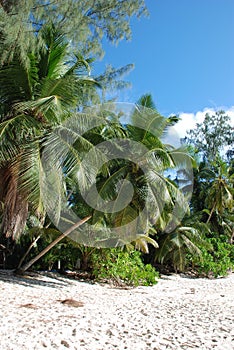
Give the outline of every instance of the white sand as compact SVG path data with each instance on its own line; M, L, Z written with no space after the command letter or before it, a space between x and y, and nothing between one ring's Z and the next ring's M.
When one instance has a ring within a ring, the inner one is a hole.
M188 349L209 349L230 350L234 349L234 330L233 323L234 307L233 303L234 295L234 274L226 278L213 280L203 279L192 279L174 275L169 277L164 276L155 287L140 287L128 290L112 288L108 285L90 284L56 276L54 278L43 276L28 279L5 276L0 272L1 309L0 344L0 350L65 349L100 350L119 349L139 350ZM72 298L84 303L84 307L71 307L60 302L67 298Z

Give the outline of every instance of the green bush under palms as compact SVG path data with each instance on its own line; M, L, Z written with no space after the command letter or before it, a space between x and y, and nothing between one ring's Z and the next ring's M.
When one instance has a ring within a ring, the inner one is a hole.
M153 285L157 283L159 276L158 272L149 264L145 265L142 261L141 257L141 253L138 251L133 251L129 252L118 249L103 249L92 254L91 259L91 268L93 276L98 280L102 281L105 280L109 281L113 281L118 284L124 283L126 284L135 286L140 285Z

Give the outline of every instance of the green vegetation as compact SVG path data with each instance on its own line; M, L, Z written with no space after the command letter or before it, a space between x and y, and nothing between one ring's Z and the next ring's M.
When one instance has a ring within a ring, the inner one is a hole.
M179 121L177 116L166 118L158 113L150 94L140 97L136 108L127 114L125 110L117 110L108 92L128 86L121 77L132 68L132 64L116 69L110 66L99 77L92 74L92 63L101 55L103 35L112 43L130 37L130 17L147 13L143 0L121 1L79 1L43 1L31 0L21 6L14 0L8 1L0 0L0 41L2 49L0 55L0 210L1 225L0 243L6 257L6 267L20 267L24 271L34 263L34 269L55 269L59 260L63 269L77 269L80 261L80 268L88 271L91 276L99 280L105 279L132 285L153 285L159 276L152 265L159 264L168 266L178 272L192 269L199 274L216 277L224 275L233 268L234 215L233 208L234 163L232 150L233 138L228 116L222 111L206 116L204 122L188 133L186 141L188 147L182 146L177 149L163 141L163 137L169 128ZM72 240L62 236L57 227L67 232L67 220L72 225L77 224L77 217L89 222L89 231L84 227L73 229ZM178 174L174 180L167 174L172 170ZM68 216L69 208L75 214ZM193 195L189 197L193 185Z
M18 0L0 0L0 39L1 47L0 62L9 62L14 56L16 52L22 61L27 63L28 59L27 52L38 47L40 48L44 46L44 39L42 33L43 27L51 22L64 33L65 33L70 43L70 51L87 57L92 56L99 57L103 54L102 45L102 41L103 37L115 44L122 40L131 38L131 32L130 19L134 16L139 17L147 14L147 11L144 0L132 0L128 1L112 0L100 0L96 1L86 0L69 0L65 1L61 0L50 1L32 0L28 0L20 4Z
M220 154L220 153L226 147L232 148L234 142L234 138L233 134L232 127L230 127L230 117L226 115L224 111L218 111L211 115L206 113L204 120L201 124L197 123L196 128L188 132L188 137L186 137L187 142L193 146L195 152L201 155L204 161L210 163L215 161Z
M92 273L94 277L98 280L102 281L104 280L111 281L117 284L117 285L123 283L134 286L141 285L152 285L157 283L159 276L153 267L149 264L144 265L142 261L140 252L138 251L126 252L119 249L110 249L106 250L97 251L92 254L91 261Z
M234 270L234 246L227 242L226 236L219 236L221 237L206 238L209 248L208 250L204 245L200 248L202 256L199 261L196 256L191 256L191 260L199 274L207 276L212 277L226 276L228 272Z

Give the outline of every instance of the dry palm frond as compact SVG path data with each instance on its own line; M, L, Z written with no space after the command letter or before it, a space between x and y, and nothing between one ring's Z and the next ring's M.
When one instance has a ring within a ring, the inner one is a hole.
M67 299L63 300L57 300L60 302L65 305L71 306L74 307L80 307L84 306L84 303L80 301L78 301L74 299Z
M39 307L31 303L26 303L28 304L22 304L18 307L22 307L36 309Z

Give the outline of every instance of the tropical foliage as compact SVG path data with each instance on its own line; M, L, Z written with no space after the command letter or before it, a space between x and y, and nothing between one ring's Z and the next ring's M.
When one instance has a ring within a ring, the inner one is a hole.
M182 146L177 149L166 142L165 134L178 120L177 115L166 118L158 113L150 94L143 95L134 107L116 104L109 94L129 85L120 78L134 67L130 65L116 69L109 65L104 73L94 78L92 67L95 57L101 56L103 35L112 43L131 36L129 21L133 15L140 16L146 12L144 0L136 0L125 2L117 0L109 1L47 1L31 0L21 6L14 0L8 1L0 0L0 41L2 50L0 56L0 175L1 229L0 242L6 251L15 258L16 265L24 271L34 263L36 268L54 268L59 259L64 268L81 268L91 270L91 275L97 278L110 278L132 284L154 284L158 275L152 266L142 264L147 254L152 264L170 265L177 272L191 268L205 274L222 275L233 267L233 240L234 234L233 191L234 169L231 148L234 141L228 118L222 110L211 116L207 114L202 124L197 124L195 130L189 132L186 141L189 147ZM77 227L88 220L90 224Z
M226 151L231 150L234 142L233 129L230 124L230 118L223 110L217 111L213 114L206 113L203 123L197 123L195 129L191 130L187 133L186 142L194 146L194 150L202 156L204 161L209 162L215 161L216 157L220 155L221 151L224 155L226 147Z
M61 0L50 1L34 0L28 0L23 3L16 0L0 0L0 41L1 47L0 62L8 62L14 57L15 51L19 56L21 61L28 63L27 52L39 46L44 46L44 39L42 33L44 26L52 21L55 26L65 33L70 43L70 51L86 56L96 56L100 57L103 54L102 43L103 36L110 42L117 43L122 40L131 38L131 32L130 19L134 16L139 17L147 14L147 11L144 0L132 0L127 2L118 0L101 0L97 1L85 0L69 0L65 1Z
M1 109L1 122L0 126L1 138L1 151L0 155L1 173L0 179L2 192L0 200L4 203L2 221L2 233L6 238L11 237L15 240L21 233L25 225L29 207L34 210L43 221L45 205L42 199L42 188L41 184L44 171L42 166L41 153L44 143L53 129L69 117L71 111L89 101L90 96L87 91L91 93L95 83L93 79L89 77L89 62L77 55L71 63L66 65L68 43L60 32L52 26L44 28L43 35L46 47L42 50L28 54L29 62L29 67L23 66L16 55L10 63L2 66L0 73L2 84L0 89Z
M149 264L144 265L141 259L140 253L137 251L125 252L121 250L117 249L108 249L99 251L92 255L91 264L93 274L96 279L100 281L110 281L118 286L123 284L127 284L131 286L144 285L153 285L157 283L159 276L153 267Z

